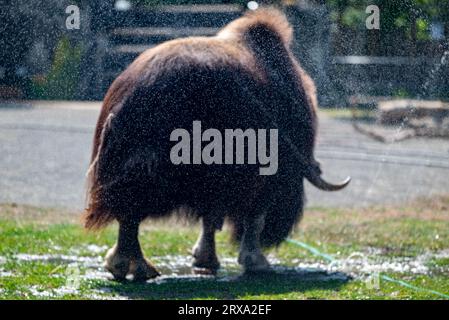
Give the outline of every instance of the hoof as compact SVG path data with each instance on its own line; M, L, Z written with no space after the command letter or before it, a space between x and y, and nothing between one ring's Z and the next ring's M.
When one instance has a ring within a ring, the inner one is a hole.
M126 256L117 253L116 247L113 247L107 252L104 265L105 269L109 271L113 275L116 280L125 280L128 273L129 268L130 264L130 258Z
M194 274L207 275L216 275L219 268L220 268L220 264L217 258L215 256L215 259L205 260L204 261L195 259L192 265L193 269L192 269Z
M195 268L202 269L206 269L211 270L216 272L220 267L220 264L217 258L218 257L209 257L205 259L199 259L195 257L192 265Z
M216 272L220 267L220 263L215 253L216 252L208 251L202 251L198 249L200 248L194 248L193 253L194 260L192 266L194 269L205 270L209 270L209 273L211 273L215 274Z
M199 275L216 276L217 274L218 269L214 269L199 267L193 267L192 272L194 273L192 274Z
M160 275L156 268L151 265L151 263L141 256L136 258L118 253L116 247L112 247L108 252L106 256L105 267L112 274L116 280L121 281L125 281L128 274L132 275L134 281L145 281L149 279L154 278Z
M270 270L270 265L268 261L263 254L259 253L244 253L239 256L238 262L243 266L245 274L246 273L251 273L266 272Z
M160 276L160 274L157 270L149 261L142 257L138 259L136 259L131 261L130 266L129 272L133 277L133 281L138 282L143 282L150 279Z

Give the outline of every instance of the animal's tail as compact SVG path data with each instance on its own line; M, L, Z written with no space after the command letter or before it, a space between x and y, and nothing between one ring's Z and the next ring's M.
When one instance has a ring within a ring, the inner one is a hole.
M289 47L293 36L292 28L284 13L274 8L262 8L257 10L246 13L242 18L232 21L219 32L217 36L227 38L232 37L241 39L252 47L256 45L269 51L273 51L273 47L269 44L275 42Z
M289 60L289 49L293 35L293 30L286 17L281 11L273 8L263 8L248 13L241 18L233 21L218 33L217 37L237 39L241 41L253 52L257 59L256 60L261 63L270 78L283 76L282 72L286 70L288 66L284 66L285 62Z
M83 220L85 228L90 229L99 229L111 222L114 218L110 211L105 208L101 205L103 202L101 198L101 185L98 178L98 171L99 159L104 146L106 134L110 129L112 120L114 116L111 112L105 122L99 139L99 145L95 156L94 156L86 175L86 209L83 216Z

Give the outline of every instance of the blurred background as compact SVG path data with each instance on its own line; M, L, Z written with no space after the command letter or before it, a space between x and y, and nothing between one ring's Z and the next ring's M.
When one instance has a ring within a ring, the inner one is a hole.
M214 34L223 25L241 15L250 8L254 9L259 5L273 4L280 7L285 11L294 27L295 35L294 51L304 67L318 83L320 102L322 106L344 106L348 104L351 96L400 97L449 99L448 63L443 63L435 73L435 67L441 63L445 52L448 48L449 26L449 1L427 0L312 0L252 1L124 0L109 1L57 0L17 0L11 1L1 0L0 27L0 97L28 99L101 100L112 80L142 51L163 41L177 37ZM65 11L69 5L78 5L80 16L79 29L67 29L66 20L70 14ZM366 20L372 14L365 11L369 5L377 5L380 12L380 29L367 29ZM431 72L432 82L423 87Z

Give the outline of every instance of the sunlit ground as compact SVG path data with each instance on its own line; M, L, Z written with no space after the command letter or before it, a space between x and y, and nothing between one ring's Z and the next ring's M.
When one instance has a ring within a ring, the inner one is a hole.
M269 258L274 265L273 273L261 276L240 276L240 269L236 262L236 247L228 242L227 231L218 234L218 250L222 263L222 268L217 277L193 275L190 267L191 261L189 253L198 232L198 227L190 227L184 223L175 228L166 222L148 223L143 225L140 237L145 254L158 266L163 276L143 284L114 282L102 267L103 256L108 248L114 243L116 235L115 225L99 233L90 233L83 230L78 220L79 215L61 210L9 205L0 205L0 297L14 299L126 299L130 298L151 299L203 298L208 299L232 298L243 299L369 299L439 299L443 297L427 292L414 290L383 280L380 275L386 275L419 287L449 294L449 196L418 201L402 207L376 207L360 209L308 209L304 219L292 237L335 257L336 261L331 263L291 243L285 243L278 248L268 251Z

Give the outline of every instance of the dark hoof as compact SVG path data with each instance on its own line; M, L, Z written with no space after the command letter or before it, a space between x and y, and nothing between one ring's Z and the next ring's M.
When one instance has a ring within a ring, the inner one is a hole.
M192 265L195 271L196 269L201 270L210 270L207 272L214 274L216 274L217 270L220 268L220 264L217 257L215 255L211 255L204 257L194 255L194 261Z
M120 281L124 281L128 272L130 264L130 260L129 257L124 256L117 253L116 247L112 247L108 252L106 256L106 260L104 265L105 269L111 273L114 277L114 279Z
M144 258L140 256L136 258L125 255L118 253L116 247L114 247L107 252L106 258L105 267L114 277L114 279L121 282L126 280L128 275L132 275L132 280L138 282L142 282L156 277L160 275L156 268L151 265L151 263Z
M131 261L129 272L132 276L132 280L135 282L144 282L150 279L156 278L156 277L160 276L160 274L158 270L147 260L143 258L142 258Z
M271 269L270 265L268 261L263 254L259 253L247 252L243 252L239 257L238 262L243 266L245 274L246 273L265 273L270 271Z
M199 275L208 275L213 276L217 275L218 269L219 268L213 269L207 268L193 267L192 271L193 271L194 274Z

